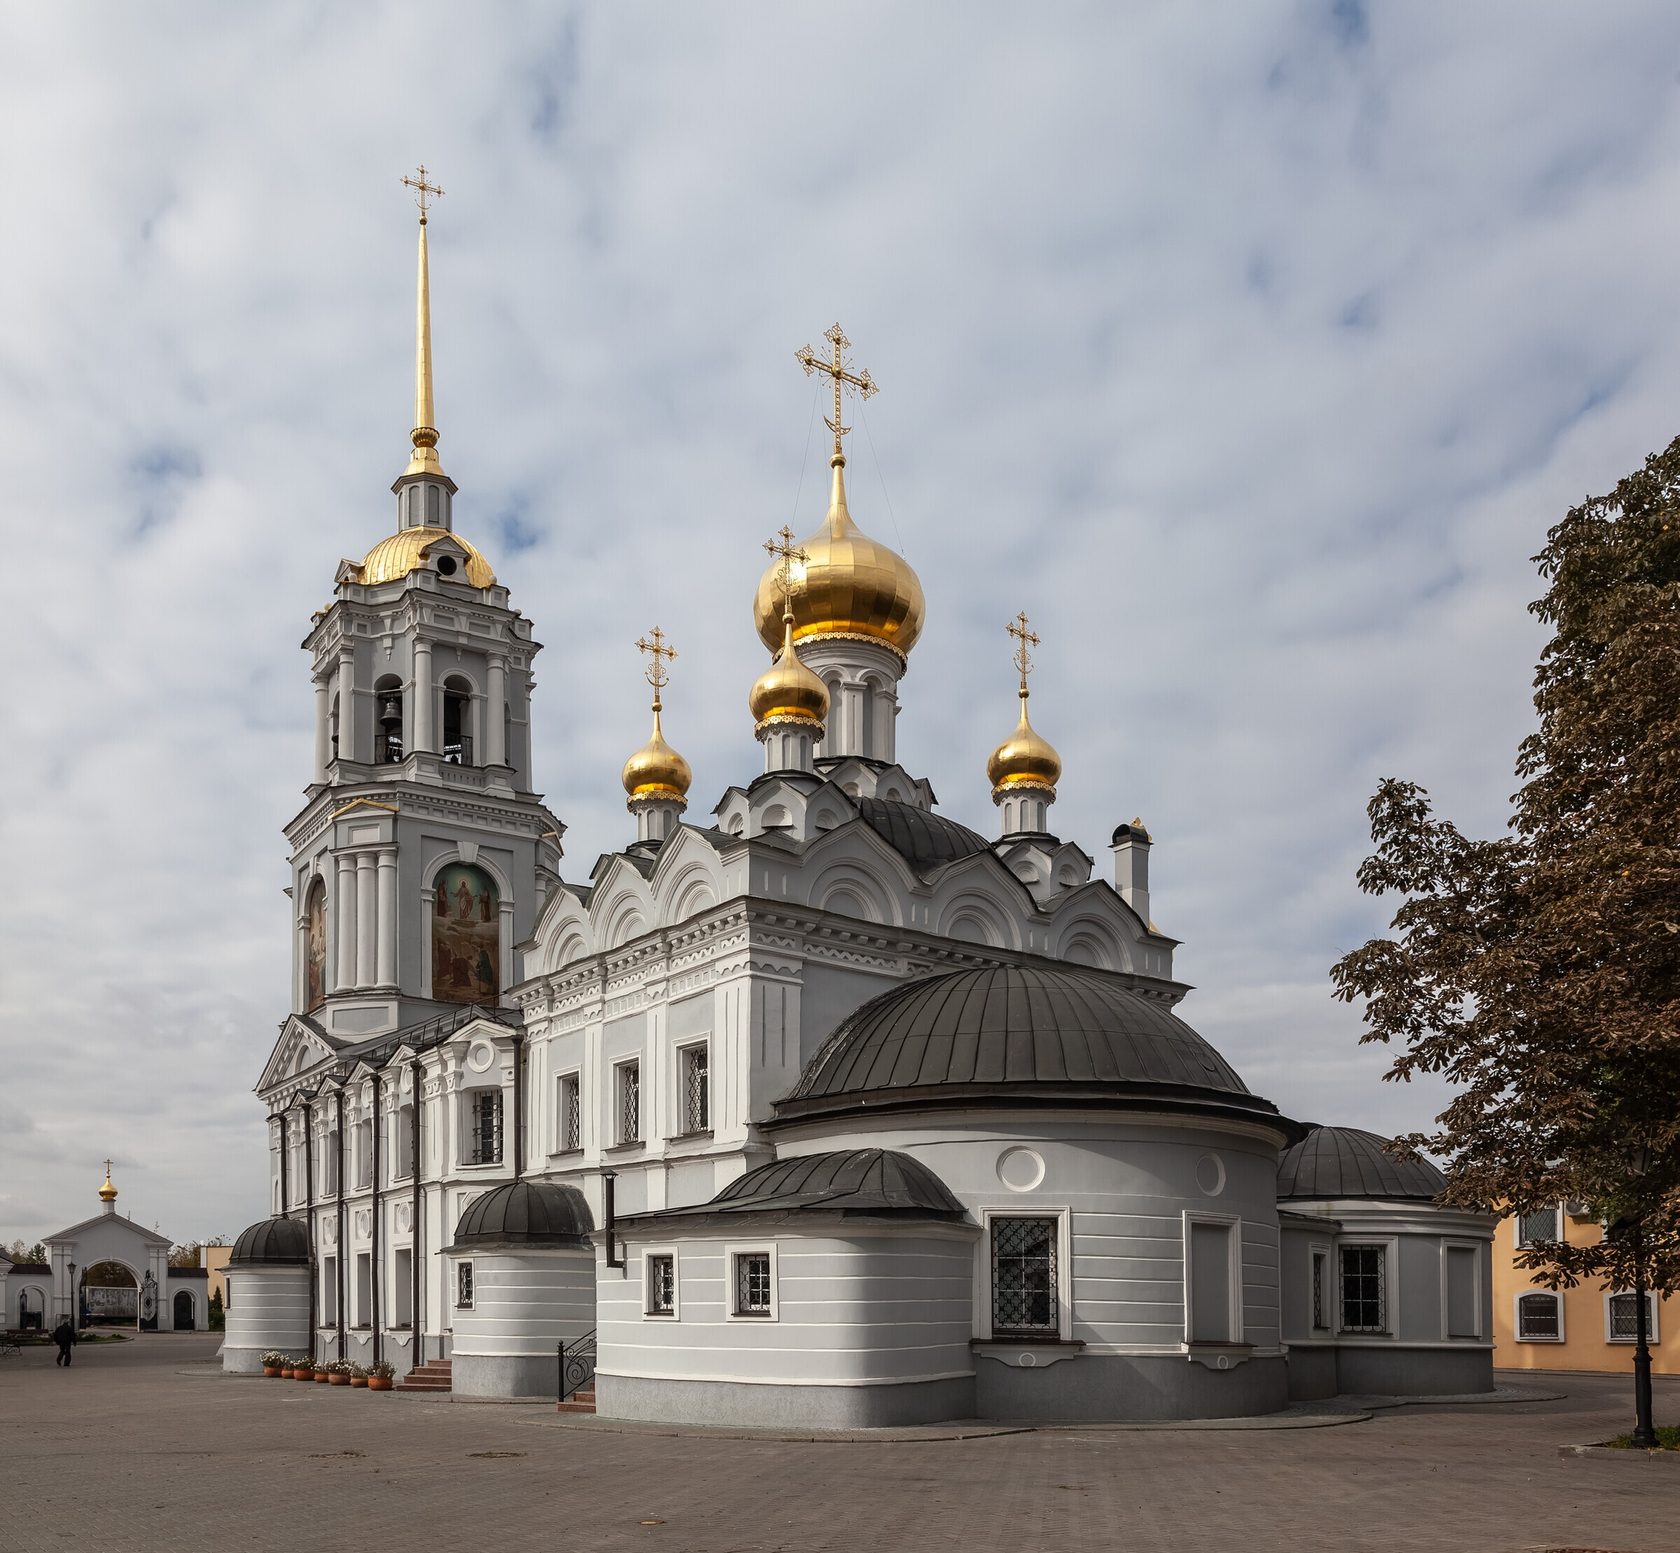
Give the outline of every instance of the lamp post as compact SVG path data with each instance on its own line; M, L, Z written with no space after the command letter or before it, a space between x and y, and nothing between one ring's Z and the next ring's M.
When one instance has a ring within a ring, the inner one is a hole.
M66 1301L69 1308L66 1314L73 1328L80 1326L76 1276L77 1272L77 1264L70 1260L67 1264L68 1286L69 1290Z
M1633 1365L1635 1385L1636 1423L1630 1438L1633 1448L1655 1449L1658 1443L1654 1429L1651 1356L1649 1346L1648 1295L1645 1247L1640 1222L1632 1217L1623 1217L1610 1226L1609 1235L1615 1239L1627 1238L1631 1246L1633 1261L1633 1291L1635 1299L1635 1351Z

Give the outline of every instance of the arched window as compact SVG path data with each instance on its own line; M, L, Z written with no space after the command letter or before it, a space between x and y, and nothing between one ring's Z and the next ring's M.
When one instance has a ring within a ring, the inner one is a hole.
M432 942L432 997L442 1002L498 1004L500 991L500 899L495 881L480 867L453 863L440 870L433 887Z
M400 680L394 675L385 675L375 684L375 701L377 725L376 758L381 763L401 764L406 751L402 688Z
M339 757L339 716L340 700L339 695L335 693L331 699L330 717L331 757L335 762Z
M325 882L317 878L310 885L306 896L304 961L305 971L305 1011L313 1010L323 1002L326 995L327 913Z
M443 688L443 758L446 763L470 766L474 764L471 734L471 685L461 676L451 676L445 680Z

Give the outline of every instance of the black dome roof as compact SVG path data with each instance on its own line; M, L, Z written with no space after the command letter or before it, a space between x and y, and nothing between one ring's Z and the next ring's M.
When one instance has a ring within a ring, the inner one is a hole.
M1404 1161L1387 1152L1384 1139L1375 1134L1354 1128L1317 1127L1281 1156L1278 1175L1278 1200L1377 1199L1432 1200L1444 1189L1447 1180L1437 1166L1420 1157Z
M588 1203L578 1188L557 1183L519 1180L498 1186L471 1203L457 1222L454 1244L446 1250L544 1248L582 1248L594 1227Z
M863 821L911 864L919 874L955 861L990 850L990 844L976 832L949 818L904 802L870 797L861 797L854 800Z
M234 1268L260 1266L307 1266L309 1259L308 1231L305 1221L276 1217L249 1226L236 1239L227 1266Z
M776 1106L781 1119L859 1107L943 1100L968 1103L986 1096L1012 1103L1030 1098L1124 1097L1133 1102L1236 1108L1279 1122L1275 1106L1250 1094L1237 1074L1194 1030L1164 1007L1128 989L1118 978L1083 970L1008 966L962 970L915 979L884 992L847 1016L819 1049L790 1095Z
M887 1211L961 1217L965 1210L945 1185L925 1164L906 1154L874 1147L793 1157L761 1165L733 1181L704 1207L712 1212L800 1208L822 1208L875 1213Z

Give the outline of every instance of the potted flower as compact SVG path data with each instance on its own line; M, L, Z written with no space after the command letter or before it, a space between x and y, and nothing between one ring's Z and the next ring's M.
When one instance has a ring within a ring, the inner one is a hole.
M318 1361L314 1369L314 1379L317 1383L330 1384L333 1365L332 1361Z
M369 1368L368 1390L387 1391L393 1389L395 1373L394 1367L388 1362L380 1361Z
M366 1388L369 1383L369 1375L367 1369L360 1364L351 1362L349 1366L349 1384L354 1388Z
M279 1377L282 1373L282 1368L286 1356L276 1351L267 1351L262 1354L261 1358L262 1374L269 1378Z
M314 1381L314 1364L311 1358L305 1357L300 1357L293 1360L293 1379L303 1381Z
M282 1355L280 1365L281 1378L288 1379L294 1379L297 1361L294 1357Z
M349 1384L351 1377L351 1367L348 1360L339 1359L331 1362L328 1366L329 1382L335 1386L345 1386Z

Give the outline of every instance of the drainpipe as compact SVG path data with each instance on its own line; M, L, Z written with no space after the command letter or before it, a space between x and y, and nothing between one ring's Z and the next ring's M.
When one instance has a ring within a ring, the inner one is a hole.
M313 1112L311 1100L305 1097L302 1102L303 1135L305 1154L305 1212L309 1277L308 1317L310 1343L309 1352L312 1359L316 1351L318 1314L317 1305L318 1268L315 1219L313 1210L314 1184L312 1139L312 1120Z
M279 1154L281 1198L280 1209L280 1217L290 1217L288 1165L287 1113L284 1109L278 1114L279 1130Z
M345 1306L346 1302L346 1280L345 1253L347 1248L345 1186L344 1181L345 1163L344 1096L342 1088L335 1091L336 1152L335 1165L337 1229L337 1247L336 1270L337 1358L346 1358Z
M382 1249L380 1234L380 1138L381 1134L379 1108L381 1081L379 1072L373 1074L370 1122L371 1185L370 1230L370 1324L372 1339L372 1360L377 1364L382 1358L381 1338L380 1285L379 1275Z
M422 1063L416 1058L411 1065L412 1097L411 1144L412 1173L411 1328L415 1366L424 1363L424 1351L422 1297L423 1284L421 1252L422 1247L421 1132L422 1088Z
M604 1233L606 1244L606 1254L605 1265L610 1268L622 1270L627 1265L624 1257L615 1257L615 1189L616 1171L609 1168L601 1172L604 1195Z
M522 1032L516 1032L512 1037L514 1057L514 1112L513 1135L514 1177L516 1181L522 1178L524 1166L524 1080L525 1048Z

